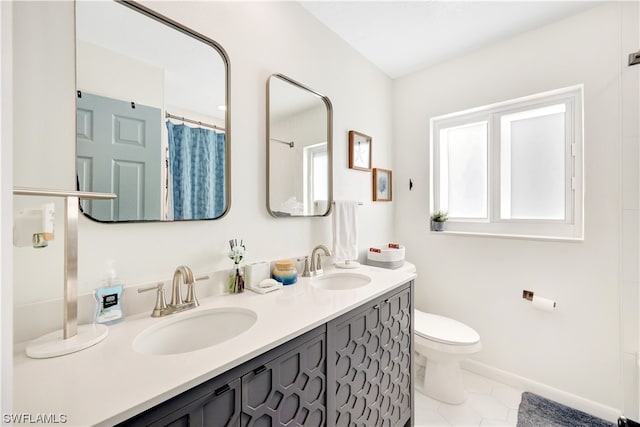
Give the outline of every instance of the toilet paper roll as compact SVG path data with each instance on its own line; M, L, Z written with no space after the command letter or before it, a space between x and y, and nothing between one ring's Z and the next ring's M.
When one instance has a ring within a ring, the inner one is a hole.
M535 295L534 295L532 300L532 304L534 308L544 311L549 311L547 312L553 311L556 307L556 302L552 300L542 297Z

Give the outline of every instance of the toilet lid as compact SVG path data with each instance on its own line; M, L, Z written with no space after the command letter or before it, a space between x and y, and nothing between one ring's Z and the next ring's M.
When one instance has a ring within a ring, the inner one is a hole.
M414 330L416 334L424 338L447 344L458 345L465 345L477 343L480 339L479 334L472 328L458 321L446 317L414 310Z

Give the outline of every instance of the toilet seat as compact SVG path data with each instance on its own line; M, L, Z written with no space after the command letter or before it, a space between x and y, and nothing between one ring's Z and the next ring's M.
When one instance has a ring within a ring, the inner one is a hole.
M480 341L480 336L475 330L461 322L446 317L414 310L414 333L425 339L449 345L460 346L476 344Z

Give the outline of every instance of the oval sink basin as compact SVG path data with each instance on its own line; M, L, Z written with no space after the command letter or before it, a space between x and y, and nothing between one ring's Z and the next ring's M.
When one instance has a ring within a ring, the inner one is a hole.
M145 329L134 339L133 346L134 350L140 353L158 355L179 354L203 349L226 341L248 330L257 320L257 314L250 310L239 308L214 308L207 310L181 313L176 317Z
M312 286L322 289L329 290L346 290L359 288L367 285L371 282L371 278L367 275L355 273L334 273L317 277L312 279Z

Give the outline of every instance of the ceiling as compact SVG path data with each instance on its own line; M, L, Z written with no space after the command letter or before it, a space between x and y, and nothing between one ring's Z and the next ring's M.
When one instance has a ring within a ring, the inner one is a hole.
M458 1L436 0L396 1L309 1L301 0L300 4L308 11L370 61L393 79L475 50L499 41L567 17L603 3L599 1L488 1L478 0Z

